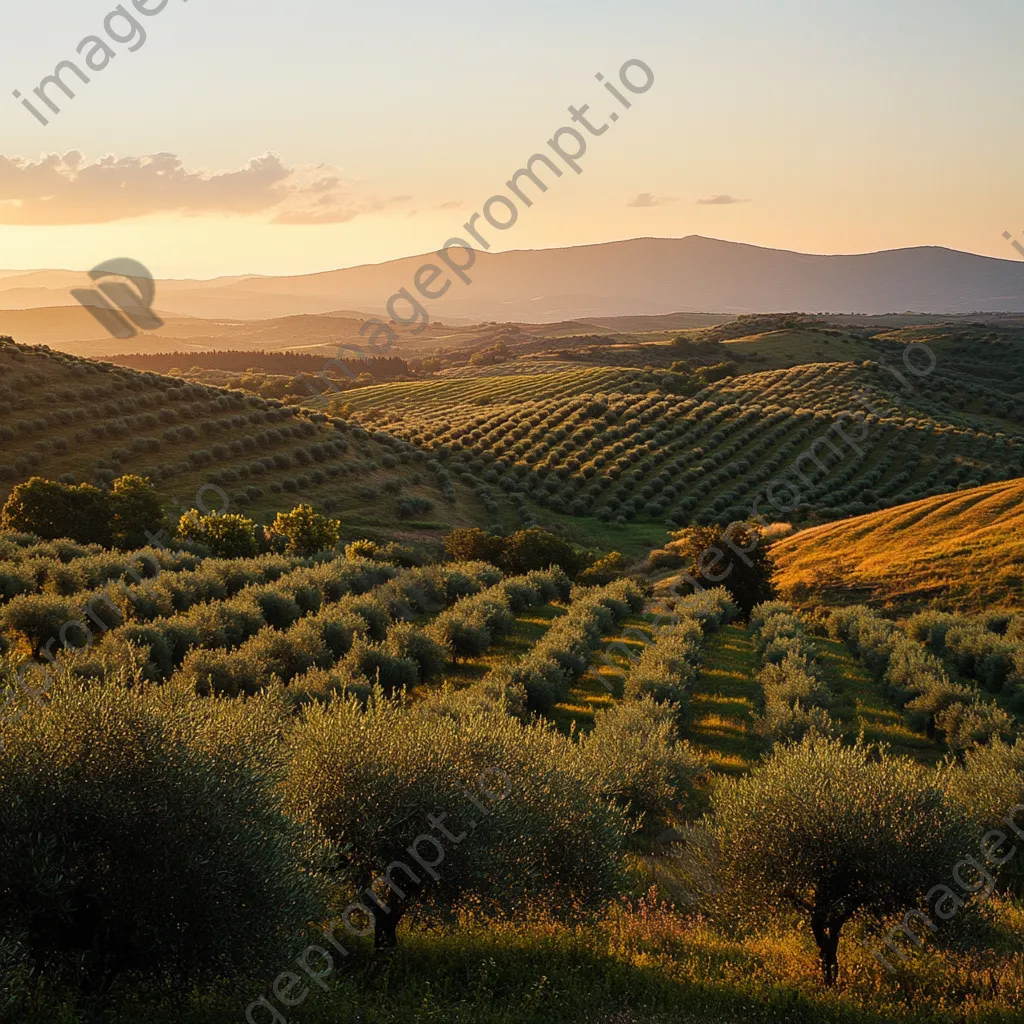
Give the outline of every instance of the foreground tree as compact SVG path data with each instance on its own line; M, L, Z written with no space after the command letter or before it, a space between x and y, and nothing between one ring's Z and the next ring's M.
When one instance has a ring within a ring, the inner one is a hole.
M280 809L277 736L287 715L280 703L259 697L244 704L145 686L128 671L84 686L57 668L46 706L31 705L21 717L0 719L0 945L28 956L37 971L78 985L87 996L100 996L126 971L189 983L262 963L270 970L287 954L294 932L322 910L310 873L300 870L311 851L304 834Z
M494 702L473 700L473 694L442 692L410 707L377 693L365 708L354 699L309 708L291 738L291 765L285 791L294 814L322 831L343 852L340 876L352 884L353 907L364 917L378 947L394 946L398 924L409 911L430 909L451 921L465 905L507 914L537 906L564 913L596 907L620 891L620 863L628 827L625 814L615 809L599 791L572 741L542 724L523 726Z
M918 906L935 882L949 876L955 863L978 842L968 817L946 794L943 776L906 759L890 757L860 743L853 746L818 737L808 737L801 744L780 748L746 777L727 780L716 790L709 825L716 847L711 863L727 903L753 917L784 908L794 910L807 921L819 952L824 984L832 986L838 978L838 947L842 927L857 914L902 914Z

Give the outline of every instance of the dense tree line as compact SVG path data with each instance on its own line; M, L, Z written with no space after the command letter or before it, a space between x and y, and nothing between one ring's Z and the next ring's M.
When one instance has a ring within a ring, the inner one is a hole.
M213 352L180 352L124 355L116 357L115 364L143 371L166 374L175 369L194 367L205 370L221 370L240 374L250 370L268 374L297 376L301 374L318 377L325 371L324 356L282 351L242 351L226 349ZM376 379L385 380L408 374L409 368L405 360L394 356L375 356L364 360L352 357L337 360L354 374L369 373ZM343 372L333 363L329 363L326 372L329 377L344 377Z

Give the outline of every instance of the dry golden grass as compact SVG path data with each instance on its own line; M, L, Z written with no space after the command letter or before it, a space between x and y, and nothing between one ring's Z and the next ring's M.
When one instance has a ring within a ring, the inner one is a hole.
M840 522L812 528L776 544L771 550L778 565L777 583L783 595L799 602L830 603L860 601L905 610L938 603L956 610L982 609L996 603L1019 607L1024 597L1024 480L1017 479L935 497Z

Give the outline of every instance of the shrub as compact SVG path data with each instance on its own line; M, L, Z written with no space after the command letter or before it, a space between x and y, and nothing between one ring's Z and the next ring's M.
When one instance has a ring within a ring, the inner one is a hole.
M979 702L968 703L956 701L934 715L936 730L941 733L949 750L958 756L977 745L984 745L997 740L1008 740L1016 733L1016 721L998 706Z
M389 562L408 568L421 564L421 560L412 547L395 542L381 543L366 539L350 542L344 549L346 558L352 559L363 558L383 562Z
M417 682L429 680L442 674L451 656L451 652L416 626L406 623L398 623L390 629L383 647L386 653L396 658L413 662L417 668Z
M663 627L655 633L650 644L645 647L637 663L632 667L626 681L625 696L630 699L650 698L659 703L672 702L678 717L684 716L689 700L689 690L696 676L700 648L703 641L703 631L699 622L692 618L682 618L675 624Z
M574 579L578 573L587 566L589 559L577 551L571 544L542 529L532 528L515 532L506 539L499 565L511 573L518 575L555 566L559 567Z
M114 480L109 498L111 513L111 529L113 546L128 550L144 546L166 527L166 521L160 497L147 478L134 475L126 475Z
M603 588L587 589L573 588L571 604L566 615L554 621L548 631L525 657L515 665L497 667L486 679L499 690L515 690L520 687L525 688L530 710L545 712L565 698L573 681L587 671L591 653L597 648L606 632L626 617L631 610L640 610L645 602L644 594L633 580L625 579Z
M341 527L340 521L331 519L316 511L310 505L299 505L288 513L278 513L267 535L273 544L277 539L286 553L294 555L311 555L326 550L332 550L337 546Z
M0 609L0 626L15 637L20 637L28 653L35 658L42 656L52 661L55 645L81 647L88 641L87 625L81 621L81 608L76 602L46 594L29 594L16 597Z
M620 552L612 552L596 560L590 565L579 573L577 577L579 583L585 586L603 586L612 582L623 574L625 570L625 565L623 557Z
M256 523L251 519L232 513L204 515L195 509L191 509L180 518L177 530L179 537L201 544L215 556L227 558L247 558L256 556L261 548Z
M321 911L309 874L298 869L309 850L302 832L282 812L277 791L276 735L283 723L282 710L270 700L238 704L155 691L122 674L82 689L66 676L55 683L48 704L0 727L0 932L30 954L36 969L68 976L92 996L105 992L116 977L128 971L192 981L263 963L269 969L287 954L292 932Z
M427 499L414 496L399 499L396 505L396 510L399 518L406 519L425 514L430 512L433 508L433 502Z
M446 537L444 543L445 551L449 558L455 561L479 561L497 563L504 552L504 538L498 537L478 528L462 528L451 531Z
M819 737L809 737L799 744L775 748L773 754L746 777L724 780L713 796L713 815L708 822L716 847L711 864L730 903L757 915L786 907L806 919L818 949L824 982L830 987L838 977L837 951L842 927L856 915L902 914L918 904L939 878L947 877L961 856L977 842L966 814L949 799L934 772L908 760L890 757L858 742L854 747Z

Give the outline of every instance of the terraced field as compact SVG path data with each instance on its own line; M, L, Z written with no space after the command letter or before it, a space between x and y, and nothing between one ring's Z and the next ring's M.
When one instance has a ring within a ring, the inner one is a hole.
M490 492L495 505L507 494L519 509L539 505L547 510L620 523L655 520L679 526L691 522L726 522L751 515L752 502L767 518L804 522L862 514L963 487L1024 474L1024 435L1004 417L1013 413L1002 397L971 378L937 372L927 388L952 388L964 409L954 409L920 387L908 390L879 364L835 363L745 375L720 382L687 399L664 391L672 377L630 374L631 392L594 390L596 371L512 380L500 377L362 389L362 417L421 449L442 454L456 477ZM545 387L564 389L560 397L540 397ZM854 413L867 418L863 425L849 421ZM491 404L481 411L482 395Z
M20 347L0 338L0 505L16 483L35 475L72 482L103 482L127 472L149 477L162 494L175 521L183 509L202 503L211 509L241 511L263 517L304 500L344 515L347 521L372 525L399 518L396 505L403 498L418 498L451 524L473 523L486 515L478 498L459 482L451 483L441 467L434 473L430 457L387 435L373 435L353 424L240 392L189 384L174 378L124 369L39 348Z

